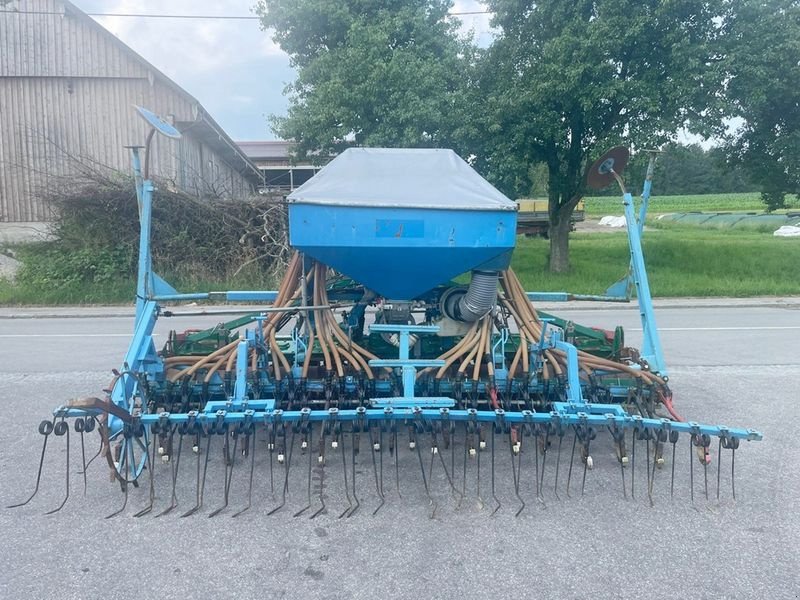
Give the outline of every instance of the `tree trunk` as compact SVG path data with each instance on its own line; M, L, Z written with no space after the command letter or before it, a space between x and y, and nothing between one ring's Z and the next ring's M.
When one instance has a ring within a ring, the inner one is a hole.
M568 207L562 207L558 212L558 220L551 220L549 230L550 252L549 268L551 272L558 273L564 273L568 272L570 267L569 258L569 237L571 210L564 210Z

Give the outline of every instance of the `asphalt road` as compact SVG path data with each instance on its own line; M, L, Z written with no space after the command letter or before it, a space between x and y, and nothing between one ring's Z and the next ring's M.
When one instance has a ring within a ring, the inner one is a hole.
M357 472L361 509L350 519L335 518L347 505L338 473L331 466L327 491L329 513L312 520L290 516L306 503L306 457L294 458L287 509L271 517L264 514L278 503L270 497L266 453L258 455L253 509L235 520L228 517L246 501L246 478L241 467L232 485L232 509L211 520L204 515L221 504L223 472L211 466L204 514L185 519L176 516L132 518L148 499L146 486L132 492L127 513L111 520L102 518L122 505L122 496L98 464L89 469L89 491L84 499L76 450L72 454L72 497L60 514L42 516L63 499L65 452L59 444L48 454L41 492L28 507L0 511L0 598L368 598L625 598L656 597L797 599L800 592L798 425L800 421L800 302L741 301L695 302L669 302L657 312L678 410L692 420L755 428L764 432L764 442L744 444L736 455L736 502L730 498L729 454L723 455L722 500L716 501L716 451L709 474L710 501L703 497L702 467L695 466L695 504L689 501L687 447L679 445L675 499L669 497L669 466L656 474L653 508L646 499L644 465L638 463L636 500L622 499L619 472L609 442L598 442L593 451L595 469L588 474L584 498L574 480L572 498L559 499L552 492L552 464L548 469L544 505L535 501L530 450L523 452L522 495L528 506L518 519L506 454L498 454L497 494L503 506L494 517L476 504L474 470L468 480L471 490L458 513L442 470L436 464L431 491L439 509L432 520L415 455L404 448L400 464L402 501L394 491L393 466L387 461L387 505L374 517L377 500L369 454L360 455ZM7 318L21 311L0 310L0 505L24 499L32 488L42 440L35 428L53 407L69 397L96 393L105 386L127 345L132 319L116 310L67 310L90 318ZM631 344L639 343L638 316L634 307L566 307L560 312L581 323L603 326L625 325ZM178 493L182 508L192 506L193 474L187 467ZM168 505L168 467L157 471L157 509ZM491 504L485 458L483 496ZM219 318L192 319L191 325L213 323ZM172 322L157 330L162 341ZM192 455L183 456L194 469Z

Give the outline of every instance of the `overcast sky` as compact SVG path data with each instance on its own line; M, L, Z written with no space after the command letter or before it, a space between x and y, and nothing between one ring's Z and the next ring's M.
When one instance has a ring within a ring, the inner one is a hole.
M234 140L259 140L275 138L266 119L271 114L286 114L287 101L283 94L284 86L295 78L288 58L272 40L270 33L260 30L258 21L157 19L121 17L95 17L101 24L195 97ZM80 9L90 13L143 13L199 15L249 15L255 0L104 0L72 0ZM481 44L488 44L491 37L488 14L461 17L464 31L475 30ZM453 12L483 10L479 0L455 0Z

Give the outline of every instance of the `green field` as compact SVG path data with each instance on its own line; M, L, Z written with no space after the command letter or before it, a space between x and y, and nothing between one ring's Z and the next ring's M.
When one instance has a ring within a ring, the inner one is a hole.
M712 212L749 211L764 212L765 206L757 192L745 193L668 196L652 196L649 204L648 213L652 215L674 212L684 212L701 211ZM622 207L620 197L608 197L588 197L584 199L586 215L590 217L599 217L607 215L622 215ZM800 199L796 196L787 196L787 205L789 209L800 209Z
M800 279L797 275L797 267L800 263L800 239L777 238L767 233L671 227L647 231L644 236L644 250L652 294L661 297L692 296L729 296L800 295ZM547 272L548 241L543 239L519 237L512 265L528 290L599 294L626 273L629 256L626 233L574 233L570 241L572 272L562 275Z

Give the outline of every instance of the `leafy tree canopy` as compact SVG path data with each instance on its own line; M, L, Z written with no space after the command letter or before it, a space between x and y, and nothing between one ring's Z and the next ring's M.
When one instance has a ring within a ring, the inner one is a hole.
M288 117L273 119L273 126L280 136L298 141L300 156L310 152L335 153L352 144L370 146L449 146L460 149L457 139L466 108L463 91L469 80L474 50L471 44L457 36L457 21L445 18L451 2L444 0L407 0L400 2L381 0L261 0L256 8L264 27L275 29L275 39L289 55L298 72L298 79L287 88L291 100Z
M665 142L683 125L707 133L720 116L718 92L722 76L715 45L720 32L711 3L695 0L606 0L548 1L488 0L487 5L494 13L493 24L501 30L483 62L478 94L485 99L485 152L478 153L485 163L484 168L506 192L517 193L528 188L527 169L532 162L547 164L551 228L550 269L560 271L568 269L567 240L571 212L584 191L583 174L588 163L610 145L623 141L646 147Z
M800 192L800 3L796 0L744 0L735 3L725 23L727 54L727 65L730 75L727 90L732 115L744 120L743 125L727 139L730 157L743 166L762 191L762 196L770 209L784 207L784 194Z

